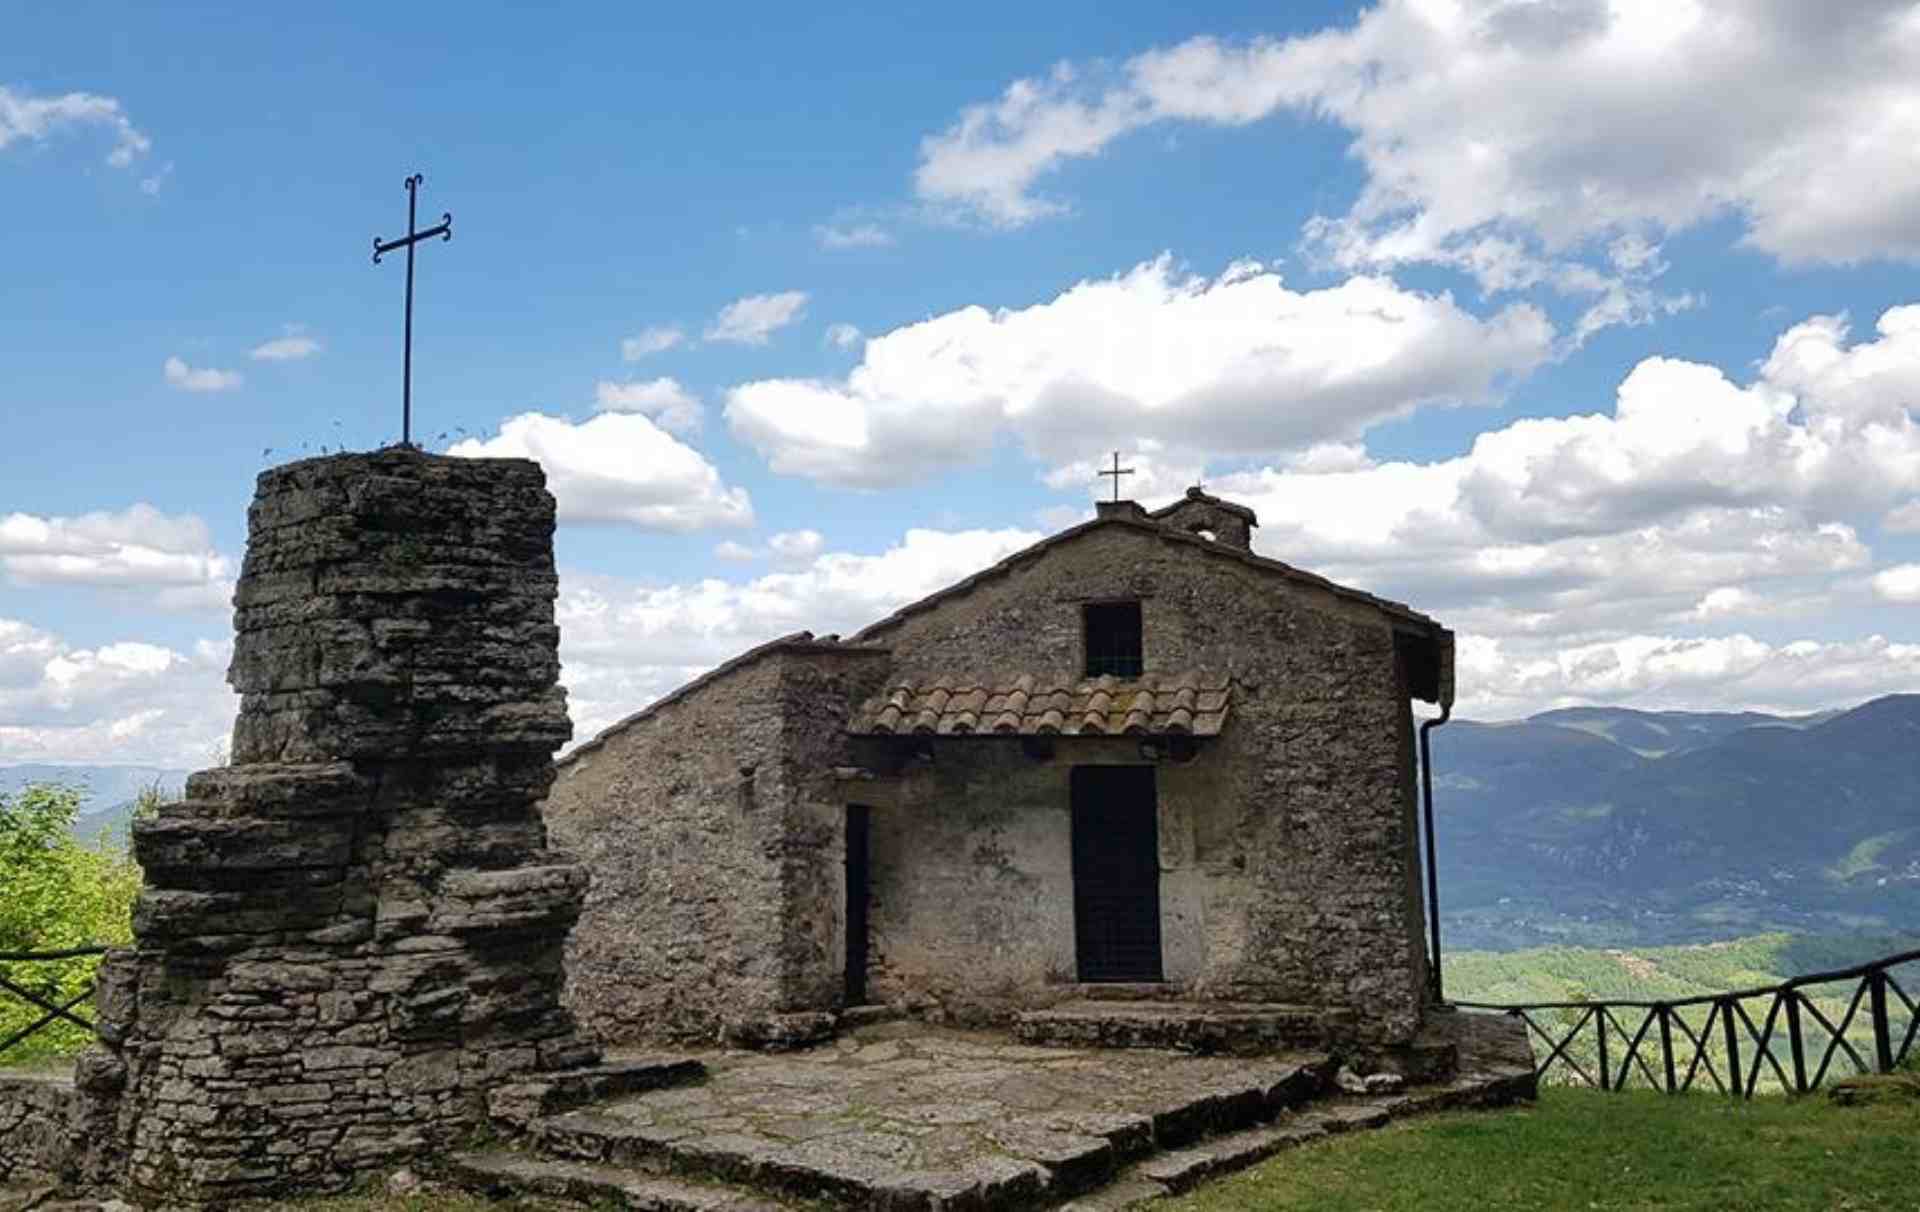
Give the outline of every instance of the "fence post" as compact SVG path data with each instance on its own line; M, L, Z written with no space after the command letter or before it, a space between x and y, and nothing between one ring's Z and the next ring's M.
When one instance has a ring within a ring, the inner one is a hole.
M1732 998L1718 1003L1723 1015L1723 1028L1731 1080L1731 1095L1736 1098L1742 1097L1744 1092L1737 1029L1735 1021L1735 1006Z
M1677 1092L1677 1088L1671 1029L1671 1019L1672 1009L1664 1003L1657 1006L1664 1065L1664 1073L1666 1093L1673 1094Z
M1887 1012L1887 973L1882 969L1875 969L1868 974L1870 998L1870 1013L1874 1036L1877 1071L1881 1073L1892 1072L1893 1060L1891 1033Z
M1611 1090L1607 1028L1607 1016L1603 1007L1595 1007L1595 1020L1598 1037L1600 1087L1603 1092Z
M1805 1093L1807 1089L1805 1054L1801 1028L1800 995L1797 988L1789 986L1782 990L1780 996L1784 997L1795 1088L1795 1093Z

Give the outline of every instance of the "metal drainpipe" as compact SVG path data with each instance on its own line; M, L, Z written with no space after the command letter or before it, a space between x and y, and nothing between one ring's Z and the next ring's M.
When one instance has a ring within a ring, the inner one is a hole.
M1427 907L1430 938L1430 983L1435 1004L1444 1004L1441 962L1437 882L1437 855L1435 849L1435 832L1431 765L1430 730L1448 723L1452 708L1449 701L1443 704L1439 717L1423 722L1420 729L1420 762L1424 795L1424 826L1427 890Z

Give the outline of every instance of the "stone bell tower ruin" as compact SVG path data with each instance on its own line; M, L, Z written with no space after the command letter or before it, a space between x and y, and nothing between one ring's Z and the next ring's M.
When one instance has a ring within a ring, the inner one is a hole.
M549 849L538 807L553 778L552 755L572 731L558 677L553 501L537 463L522 459L447 459L404 449L306 460L262 473L249 514L249 544L235 599L236 642L228 680L243 697L227 766L192 776L184 799L134 827L134 852L147 873L130 949L112 954L100 973L100 1047L78 1065L86 1178L135 1193L198 1201L342 1187L356 1174L455 1142L485 1122L485 1092L503 1081L593 1063L597 1051L560 1003L563 944L587 885L585 869Z

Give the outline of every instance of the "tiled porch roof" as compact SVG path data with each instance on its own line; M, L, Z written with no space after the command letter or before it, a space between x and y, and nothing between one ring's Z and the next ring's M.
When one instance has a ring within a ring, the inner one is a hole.
M921 682L897 682L856 709L848 727L850 733L868 735L1217 735L1225 721L1232 686L1227 675L1191 671L1127 679L1105 676L1071 682L1025 674L992 678L952 677Z

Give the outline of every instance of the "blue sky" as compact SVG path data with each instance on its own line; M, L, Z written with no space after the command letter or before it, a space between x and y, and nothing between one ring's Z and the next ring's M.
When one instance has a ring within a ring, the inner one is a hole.
M928 11L574 9L563 14L338 5L322 11L71 5L15 16L0 54L0 328L8 441L0 455L0 759L201 763L230 723L227 608L255 472L323 446L367 449L398 437L401 259L370 264L371 240L403 232L406 173L423 172L422 224L452 211L455 238L419 253L415 434L433 449L541 457L561 504L563 661L582 737L744 646L789 629L849 630L1083 515L1094 462L1118 447L1139 471L1129 490L1153 504L1196 479L1261 511L1260 550L1425 608L1461 631L1463 711L1498 718L1565 703L1817 709L1920 685L1920 309L1920 84L1920 19L1913 4L1629 3L1624 0L1389 1L1215 9L1198 19L1165 6L1023 5Z

